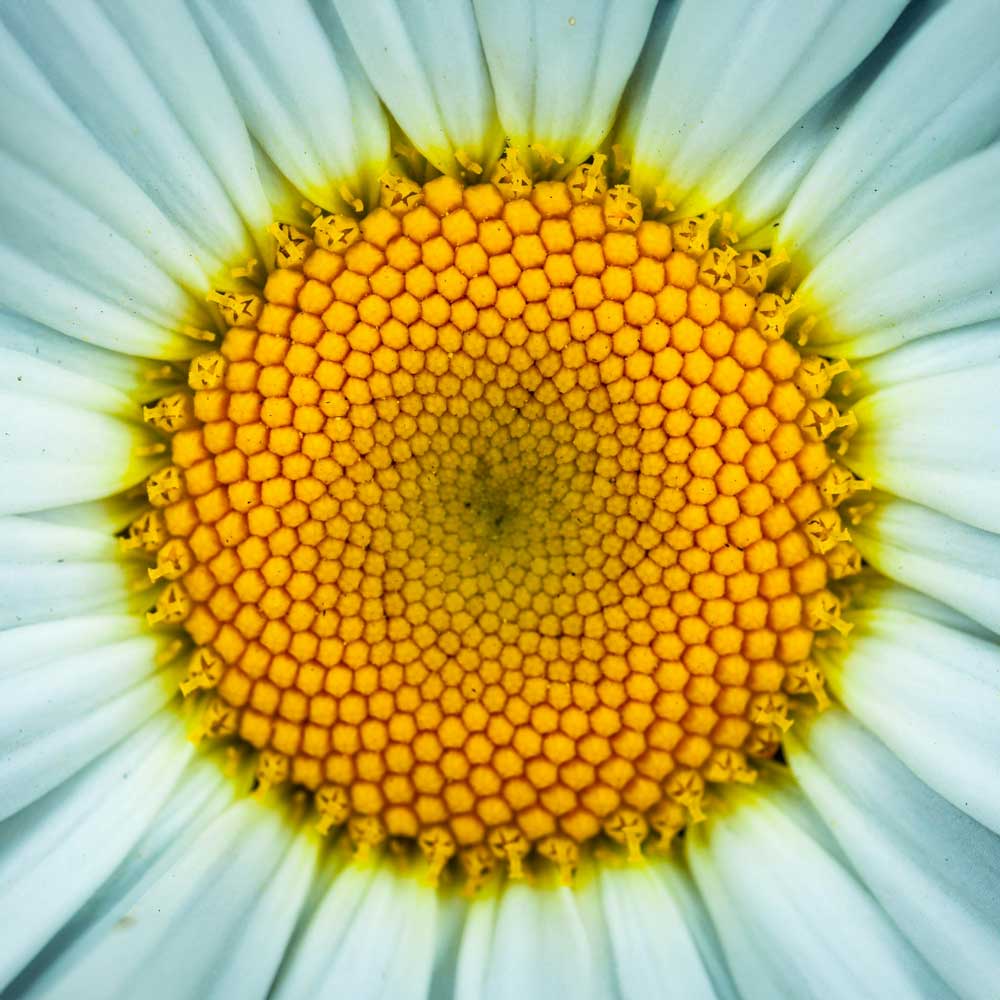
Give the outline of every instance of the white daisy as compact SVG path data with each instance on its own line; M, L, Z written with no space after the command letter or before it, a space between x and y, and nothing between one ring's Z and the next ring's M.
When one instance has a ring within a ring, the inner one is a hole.
M0 9L0 516L0 993L3 997L426 998L994 998L1000 981L1000 807L994 768L1000 749L1000 396L1000 40L997 2L560 0L552 2L264 0L8 0Z

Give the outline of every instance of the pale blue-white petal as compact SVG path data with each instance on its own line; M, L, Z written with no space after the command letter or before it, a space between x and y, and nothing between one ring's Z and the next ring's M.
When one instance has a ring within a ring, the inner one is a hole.
M995 112L1000 99L1000 33L983 29L997 13L993 0L970 0L940 6L910 36L832 136L831 142L804 179L783 218L777 241L794 256L801 253L810 261L819 261L885 203L946 167L985 147L1000 134L1000 119Z
M195 16L234 95L248 127L275 164L303 194L317 204L333 208L343 203L341 188L347 186L354 197L373 199L388 157L388 129L376 97L356 60L341 56L347 38L328 38L307 0L287 0L279 5L254 3L250 0L233 0L222 7L207 0L191 0Z
M94 344L126 353L175 359L193 355L194 343L179 332L186 326L205 326L208 314L174 279L88 207L75 200L61 184L0 151L0 211L5 219L0 248L6 279L0 291L0 300L7 309L22 313L40 323Z
M995 778L996 762L1000 754L1000 645L909 612L875 606L851 615L855 626L846 648L821 655L828 682L840 702L901 758L914 773L952 804L995 831L1000 832L1000 793Z
M741 238L741 245L769 247L774 243L781 215L805 176L856 99L858 93L857 74L852 74L802 116L758 163L726 201L726 209L732 213L734 228Z
M150 441L143 427L100 413L54 401L0 391L0 463L3 467L3 480L0 484L0 514L37 510L99 498L133 486L155 469L156 465L139 453Z
M853 540L867 561L882 573L901 583L921 591L955 608L1000 634L1000 536L956 521L929 508L880 494L872 497L873 507L851 530Z
M978 638L993 641L995 635L992 631L953 608L920 591L895 583L886 576L868 573L862 579L864 586L857 589L851 596L852 620L856 611L894 609Z
M70 525L58 525L23 517L1 517L0 527L0 629L77 615L109 604L114 611L132 610L141 590L150 586L142 562L122 558L114 538L102 532Z
M60 189L140 250L153 263L181 285L203 296L209 287L209 276L199 255L197 246L182 233L78 121L54 115L40 104L12 96L8 98L8 112L0 121L0 150L31 172L41 176ZM43 215L36 224L61 229L66 223L59 212Z
M797 291L802 315L816 319L808 340L823 352L851 358L872 356L920 337L1000 316L1000 278L994 263L1000 248L1000 232L983 221L1000 215L1000 143L955 164L901 194L880 209L819 261Z
M612 127L624 91L648 31L655 3L647 0L554 0L541 4L523 0L499 4L486 0L474 0L476 15L496 97L498 115L506 134L517 144L537 144L553 155L561 156L569 166L580 162L600 147Z
M780 219L803 179L837 133L847 115L885 68L902 44L922 22L927 13L927 5L911 5L898 18L891 29L860 66L807 111L771 149L746 177L725 203L726 210L732 213L734 230L741 236L741 245L771 247L775 241Z
M861 398L853 407L860 428L850 444L847 459L849 466L881 489L932 508L971 525L991 531L1000 531L1000 452L1000 395L997 391L1000 363L993 363L901 383Z
M0 564L44 564L119 560L120 552L117 540L105 533L71 526L58 526L36 521L29 517L0 517Z
M90 935L88 952L67 968L53 989L56 994L127 999L141 994L151 1000L204 1000L237 996L251 1000L268 996L277 967L309 889L316 863L316 843L289 824L277 809L245 799L230 806L202 831L186 852L136 897L125 915L101 935Z
M883 354L852 363L850 389L853 396L862 395L900 383L983 365L994 365L1000 362L1000 322L992 320L958 329L950 330L913 340Z
M427 4L414 4L401 0L374 0L362 6L349 0L332 0L342 25L326 24L329 33L345 30L374 88L411 141L437 169L454 175L462 169L454 154L462 153L483 167L498 155L502 138L496 116L492 88L470 0L440 0ZM324 12L326 4L320 4L317 11Z
M22 670L36 669L69 656L92 649L105 643L111 643L144 634L148 628L141 619L133 615L107 613L68 618L0 631L0 677L10 676Z
M128 924L128 915L134 904L162 878L170 878L175 867L219 814L231 803L236 792L236 784L225 774L217 758L204 754L193 756L144 834L112 874L37 955L12 985L10 990L17 996L37 998L58 996L62 985L78 962L84 962L103 938L115 934L122 921Z
M109 535L114 535L126 528L128 524L148 510L148 502L143 494L134 491L97 500L31 512L29 518L45 523L80 528Z
M60 118L65 122L71 122L75 119L58 96L43 71L34 63L21 44L0 19L0 70L6 95L37 103L50 114Z
M717 933L702 897L685 864L682 872L677 868L672 868L668 871L660 866L656 866L656 874L666 878L682 910L684 922L697 947L703 966L711 981L717 1000L740 1000L731 975Z
M103 412L127 418L136 417L138 410L136 402L117 389L95 379L60 367L27 354L0 346L0 391L13 394L49 398L71 406Z
M598 864L584 857L575 877L573 889L578 913L589 948L590 960L591 991L602 1000L628 1000L617 969L608 911L603 900Z
M0 631L0 754L5 765L0 770L0 817L8 816L48 792L163 707L174 693L173 676L161 672L164 641L152 636L141 619L133 615L109 614L67 618L58 613L51 622ZM65 594L67 565L58 563L58 552L47 552L38 537L40 527L49 539L60 539L69 548L108 543L103 537L78 530L26 524L20 519L0 519L0 550L16 546L22 555L31 549L38 564L27 583L38 579L47 561L52 572L47 582L63 585L57 599L43 595L34 600L42 609L77 614L93 602L87 588L95 584L86 571L92 564L81 563L83 579L78 591ZM24 569L6 559L0 562L1 578L12 581L19 600ZM118 610L114 598L98 586L99 602ZM69 574L73 584L81 574ZM5 595L0 606L10 603Z
M177 719L162 716L150 722L66 783L0 825L0 916L5 930L0 939L0 990L6 986L116 868L148 827L194 749L177 733Z
M874 4L833 0L797 5L792 12L782 0L767 0L750 5L734 0L706 4L695 0L682 0L676 11L664 12L664 18L673 19L666 44L648 45L642 57L636 96L626 109L623 135L633 154L630 182L648 198L655 194L685 212L695 212L718 203L732 193L770 149L813 105L856 68L887 32L905 4L896 1Z
M679 1000L715 1000L716 993L687 925L684 912L670 886L671 878L686 877L672 871L670 863L662 862L655 867L665 869L666 878L658 877L652 866L634 866L620 870L604 869L599 876L607 930L611 940L615 973L623 1000L642 1000L651 996L673 997Z
M428 990L428 1000L452 1000L456 991L456 972L458 949L465 923L468 907L468 900L462 895L450 893L441 895L439 899L436 919L435 948L431 978Z
M255 247L267 246L263 229L273 221L273 213L256 172L256 164L247 127L218 66L214 53L200 32L184 0L160 0L156 4L122 3L115 0L99 0L103 11L146 72L172 114L188 134L205 166L205 194L192 196L192 209L198 209L200 198L211 196L213 200L208 217L195 212L184 216L187 230L203 248L212 250L227 265L242 263ZM173 206L177 194L171 192L171 201L164 200L164 210L173 218L179 214ZM214 178L226 197L216 204L217 194L206 187Z
M887 996L940 1000L950 995L852 873L768 796L767 786L750 790L740 789L727 796L725 808L687 831L687 853L693 874L715 924L733 976L743 1000L771 1000L775 997L794 997L803 1000L878 1000Z
M843 711L832 710L794 727L786 739L785 750L796 777L843 847L866 885L920 952L957 994L969 1000L992 1000L1000 974L1000 866L1000 839L928 788L879 741Z
M144 399L155 393L154 375L162 375L166 366L158 366L146 360L95 346L42 325L24 316L0 308L0 348L29 356L66 371L97 381L133 398Z
M208 269L253 255L253 243L246 225L258 226L268 211L256 181L246 132L204 43L180 0L169 0L155 5L107 3L85 0L69 3L18 3L5 4L0 16L70 110L168 218L181 228L199 249L199 258L212 261Z
M554 996L571 996L580 1000L598 1000L599 988L593 965L594 958L573 890L565 887L543 888L513 882L506 886L498 900L475 900L470 906L466 930L460 947L455 1000L541 1000ZM545 969L544 977L539 976L539 969Z
M454 1000L482 1000L485 996L485 970L489 966L495 922L499 901L495 893L471 900L466 914L456 961L455 981L453 992Z
M435 946L436 890L411 874L399 873L387 865L374 869L350 865L338 874L293 950L275 988L274 1000L288 1000L306 995L326 996L343 995L362 1000L423 1000L430 982Z

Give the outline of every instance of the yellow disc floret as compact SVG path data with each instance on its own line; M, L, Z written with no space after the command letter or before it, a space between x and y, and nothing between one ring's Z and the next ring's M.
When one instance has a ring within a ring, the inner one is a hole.
M840 367L800 353L783 335L791 303L768 287L768 258L712 243L715 215L668 222L644 220L641 203L626 186L608 187L597 159L558 182L534 183L508 154L487 183L466 187L446 176L424 185L383 177L383 205L361 219L321 215L310 233L275 225L278 264L261 292L214 295L229 328L219 349L193 360L188 387L147 407L145 418L172 436L172 464L148 480L150 505L125 540L157 554L153 577L165 584L149 620L183 625L194 646L182 692L211 691L196 735L237 736L258 750L257 779L262 790L288 782L312 790L322 832L342 827L365 850L389 837L416 841L435 877L457 853L473 884L499 859L515 877L533 852L571 875L582 844L602 834L634 856L652 830L664 841L701 813L706 784L754 780L748 757L772 755L789 724L790 695L826 696L810 654L817 631L845 628L829 581L856 571L860 562L835 507L861 485L830 457L825 439L850 433L850 420L823 396Z

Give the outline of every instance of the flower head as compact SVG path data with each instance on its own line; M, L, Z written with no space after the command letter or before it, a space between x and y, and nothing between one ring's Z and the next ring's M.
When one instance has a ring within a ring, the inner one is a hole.
M0 983L17 995L279 996L334 989L368 997L659 996L670 982L682 996L857 995L876 980L893 996L987 996L997 974L999 819L989 769L997 734L997 237L999 154L986 119L1000 94L996 34L980 30L987 4L724 4L251 3L193 0L156 9L135 4L9 5L0 12L7 110L0 124L2 241L3 617L0 645L0 907L12 932L0 949Z

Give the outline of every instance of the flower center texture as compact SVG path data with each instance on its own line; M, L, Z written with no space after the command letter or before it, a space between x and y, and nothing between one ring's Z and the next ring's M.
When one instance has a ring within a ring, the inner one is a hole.
M125 534L124 545L156 554L149 574L164 585L148 618L155 626L182 627L192 647L182 693L199 705L194 735L255 747L258 792L288 784L312 791L319 829L365 851L386 840L418 843L436 878L454 856L473 884L500 862L514 878L541 857L570 876L585 842L610 840L632 856L702 817L703 797L727 782L754 780L752 759L775 754L797 695L824 700L822 675L809 657L818 632L847 630L830 583L861 568L835 506L863 485L836 462L834 447L852 425L824 395L843 363L801 353L783 334L794 303L789 290L767 290L774 263L764 252L735 250L714 213L672 222L651 220L627 185L608 186L598 157L558 181L533 182L509 151L488 182L465 186L445 176L423 185L387 174L380 206L362 219L318 214L310 232L276 224L277 264L262 289L212 294L229 328L218 349L193 359L185 388L145 407L146 420L170 435L171 463L147 481L150 509Z

